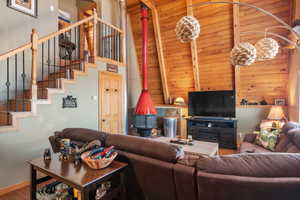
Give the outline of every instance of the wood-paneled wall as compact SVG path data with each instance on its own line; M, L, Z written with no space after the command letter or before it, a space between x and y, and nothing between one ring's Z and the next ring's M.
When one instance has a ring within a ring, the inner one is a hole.
M164 48L164 54L166 66L168 83L170 95L173 98L179 97L183 97L187 100L187 91L194 91L194 85L192 65L190 44L185 43L181 43L176 37L175 32L176 23L182 16L186 15L187 10L186 7L186 2L182 0L178 1L165 1L161 3L157 6L161 28L162 40Z
M151 13L149 10L149 37L148 48L149 56L148 54L149 64L148 68L149 78L149 91L151 95L153 102L157 104L163 104L164 102L163 92L160 72L159 68L159 64L157 51L156 48L156 44L154 36L153 24L152 19ZM140 66L140 73L142 76L142 69L141 71L142 63L142 28L141 21L140 6L136 5L129 10L133 33L133 37L134 37L137 54L139 66Z
M280 51L275 59L269 61L259 62L248 67L240 68L240 80L238 94L238 100L245 98L251 101L260 101L264 99L270 104L274 104L274 99L279 98L285 98L287 103L289 63L289 55L290 51L280 47ZM255 31L264 31L266 27L281 25L271 18L247 7L240 7L240 32ZM293 0L269 0L265 1L255 0L243 0L243 2L252 4L269 11L282 19L289 24L291 23ZM241 35L241 42L248 42L255 44L259 39L263 38L263 35L257 34L248 34L246 35ZM287 36L288 32L284 29L273 29L272 32ZM280 42L280 46L286 45L283 41L273 36L273 38Z
M229 57L230 52L233 47L233 14L232 5L228 5L213 5L194 8L194 15L199 21L201 25L201 34L197 41L199 62L200 74L200 86L202 91L229 90L234 89L234 68L231 64ZM206 0L194 0L193 3L198 3Z
M240 67L240 74L235 74L235 69L230 62L230 52L234 45L233 9L233 5L209 5L193 9L195 17L199 20L201 27L201 35L197 40L197 44L200 80L200 87L202 91L219 90L230 90L236 88L238 97L237 101L238 105L242 98L257 102L265 99L269 104L273 104L275 98L287 98L287 87L289 68L289 51L281 48L280 52L274 60L257 63L248 67ZM179 96L183 97L187 100L187 93L194 90L194 83L192 59L190 44L184 44L178 41L175 35L175 29L177 21L183 16L187 15L187 11L186 0L154 0L156 7L158 11L166 66L168 84L170 96L174 98ZM251 8L240 6L240 12L239 16L240 26L240 32L253 31L264 31L265 26L266 27L279 25L276 21L269 17ZM281 18L288 23L291 23L293 0L269 0L265 1L257 0L239 0L265 9ZM155 73L150 74L150 77L157 86L152 92L157 97L154 97L154 103L160 103L163 101L162 86L155 81L160 81L160 76L158 67L157 52L152 48L150 68L155 68ZM140 60L141 39L140 34L141 29L139 22L140 18L137 10L130 9L131 18L137 51ZM241 35L240 42L249 42L253 44L265 36L257 34ZM152 27L151 26L150 45L154 49L155 45ZM274 32L282 34L287 34L287 30L273 30ZM208 0L192 0L193 3L203 2ZM235 81L237 77L240 83L235 86ZM284 42L276 38L283 47Z

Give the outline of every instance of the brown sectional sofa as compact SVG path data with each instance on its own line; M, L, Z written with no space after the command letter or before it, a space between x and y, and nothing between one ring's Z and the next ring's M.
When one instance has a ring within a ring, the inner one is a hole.
M273 199L271 200L287 199L291 200L298 199L300 186L300 168L299 164L300 160L300 155L283 153L255 153L251 154L239 154L228 156L217 157L201 159L197 162L197 166L198 170L197 175L198 195L199 199L224 200L262 200Z
M114 145L119 153L118 159L125 162L129 163L129 168L126 172L126 187L128 196L128 200L225 200L237 200L249 199L270 200L295 199L300 196L300 154L281 154L277 153L257 154L240 154L228 156L203 157L191 162L186 162L187 157L182 158L183 154L181 149L170 144L162 143L148 139L131 136L116 135L85 129L66 129L61 132L57 132L49 138L51 144L54 152L58 151L57 141L61 138L70 138L74 142L81 144L98 138L104 146Z
M296 153L300 153L300 124L292 122L287 122L284 126L282 130L282 133L279 139L278 143L275 148L275 152ZM247 134L244 139L243 143L240 145L239 152L242 153L264 153L271 152L271 151L264 148L255 144L255 141L257 134Z

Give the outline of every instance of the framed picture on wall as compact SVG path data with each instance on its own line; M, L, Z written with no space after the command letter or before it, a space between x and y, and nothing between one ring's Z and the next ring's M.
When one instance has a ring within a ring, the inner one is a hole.
M7 5L8 7L16 10L31 16L36 17L37 17L37 0L7 0Z
M279 99L275 99L275 103L274 101L275 105L283 106L286 105L285 99L281 98Z

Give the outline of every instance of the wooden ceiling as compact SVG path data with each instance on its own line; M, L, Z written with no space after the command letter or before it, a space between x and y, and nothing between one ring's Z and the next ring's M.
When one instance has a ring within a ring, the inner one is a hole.
M140 0L127 0L127 7L130 8L135 6L139 4L140 2Z
M147 0L150 1L152 4L153 2L153 5L157 6L161 6L161 5L177 1L175 0ZM127 7L130 8L131 8L140 4L141 1L139 0L127 0Z
M264 31L265 27L278 25L278 23L271 18L260 13L255 10L244 7L238 8L239 13L236 17L232 4L223 6L207 6L192 9L194 16L200 21L201 27L201 35L196 41L196 54L198 57L199 83L201 91L220 90L236 90L238 96L237 105L244 98L252 102L258 102L264 99L270 104L274 104L274 99L279 98L287 98L289 63L289 57L290 51L281 48L279 55L271 61L259 62L251 66L238 69L232 66L229 60L230 52L234 45L236 27L242 32L251 31ZM152 2L157 10L161 35L162 50L164 55L164 59L166 75L166 82L169 92L169 96L173 98L181 96L187 100L187 95L189 91L197 90L195 82L194 71L195 65L190 43L182 43L177 40L174 30L177 22L181 17L187 15L187 8L188 2L196 3L208 0L144 0ZM158 49L155 43L155 34L151 25L149 39L151 55L150 60L150 66L152 75L149 76L153 88L149 91L154 97L154 102L158 104L163 104L163 79L159 73L160 65L158 61ZM270 0L266 1L256 0L239 0L242 2L249 3L265 9L276 15L288 23L291 23L292 17L293 0ZM141 62L141 46L140 35L141 31L139 11L139 0L128 0L127 4L133 26L132 28L134 35L138 58ZM251 34L244 36L238 36L240 41L254 44L264 35ZM277 33L287 35L286 30L273 30ZM240 26L234 26L235 21L240 22ZM280 42L281 46L285 45L283 41L276 39Z

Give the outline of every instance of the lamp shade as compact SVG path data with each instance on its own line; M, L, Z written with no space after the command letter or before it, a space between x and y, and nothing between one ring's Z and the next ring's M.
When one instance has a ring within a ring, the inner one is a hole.
M245 43L240 43L233 48L231 52L231 63L235 66L248 66L254 63L256 59L257 55L257 51L255 47L251 44L247 42L243 42Z
M183 16L177 23L176 28L175 30L177 38L183 43L190 42L193 40L194 40L199 37L200 31L201 31L200 24L196 18L192 16Z
M285 119L285 117L283 109L281 106L273 106L273 108L272 106L269 114L268 117L269 120L280 120Z
M264 38L260 40L255 44L255 46L257 50L257 58L255 58L259 61L263 61L275 58L279 51L279 45L277 41L272 38Z

